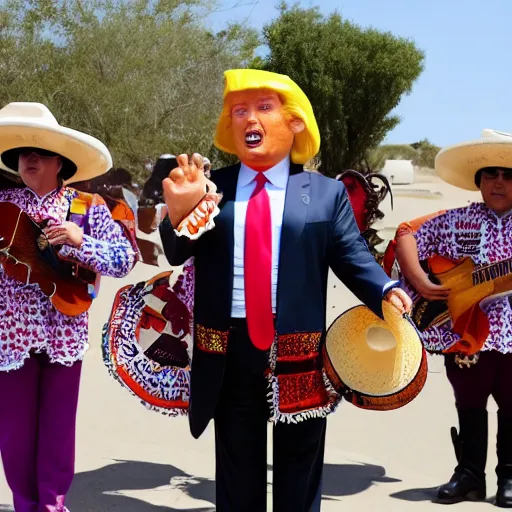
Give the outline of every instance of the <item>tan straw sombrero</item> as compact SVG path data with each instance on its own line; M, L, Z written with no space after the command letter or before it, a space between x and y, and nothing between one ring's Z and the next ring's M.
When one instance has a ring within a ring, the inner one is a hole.
M87 134L60 125L47 107L41 103L21 102L13 102L0 109L0 157L4 165L16 173L19 154L23 148L38 148L58 154L63 158L62 174L67 183L89 180L105 173L112 167L112 157L106 146L99 140Z
M377 410L389 410L398 408L408 403L419 394L426 380L427 368L426 354L419 334L411 320L407 317L400 314L391 304L383 302L384 321L375 314L363 304L348 310L337 318L330 327L327 333L324 351L325 368L327 376L335 390L358 407Z
M440 178L450 184L463 189L474 191L480 190L474 180L476 173L481 169L489 167L495 167L512 168L512 134L505 133L490 129L483 129L480 140L465 142L444 148L437 154L435 161L435 169Z

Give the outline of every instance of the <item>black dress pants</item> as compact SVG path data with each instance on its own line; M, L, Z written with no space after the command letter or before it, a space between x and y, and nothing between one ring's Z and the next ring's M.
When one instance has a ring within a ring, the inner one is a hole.
M216 473L216 512L265 512L267 508L267 432L269 414L269 406L267 400L268 387L264 372L267 367L268 354L255 348L249 339L245 322L236 320L230 335L224 381L215 415ZM273 427L273 512L316 512L320 511L321 485L326 427L326 418L318 418L292 424L279 423Z

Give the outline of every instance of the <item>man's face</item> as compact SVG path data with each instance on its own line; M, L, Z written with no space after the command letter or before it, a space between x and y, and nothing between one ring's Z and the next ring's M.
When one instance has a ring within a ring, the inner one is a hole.
M22 151L19 157L18 170L21 178L26 185L37 193L41 190L51 189L57 186L58 182L58 174L62 165L62 159L58 156L54 156L43 150L31 149Z
M260 89L230 93L227 100L231 116L231 127L238 158L245 164L256 170L265 170L273 166L290 154L293 145L295 133L304 130L304 123L297 119L289 119L283 111L281 99L278 94L270 90Z
M499 214L504 213L512 209L512 169L499 169L495 170L483 171L481 176L480 189L483 199L487 206Z

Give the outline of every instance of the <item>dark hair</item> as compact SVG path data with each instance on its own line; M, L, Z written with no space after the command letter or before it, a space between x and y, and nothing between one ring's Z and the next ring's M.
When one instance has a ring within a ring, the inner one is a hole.
M162 182L177 165L176 157L170 154L166 154L159 157L149 178L144 183L140 199L143 204L147 200L149 200L156 203L163 202L163 197Z
M27 150L32 149L37 152L38 150L43 154L52 154L61 158L62 163L62 167L58 174L58 179L65 181L71 178L77 172L77 166L69 159L59 154L39 148L34 148L21 147L8 150L2 153L0 157L3 163L9 168L18 172L18 163L20 154Z
M480 188L482 176L483 173L488 171L489 172L495 172L498 170L508 170L512 171L512 168L495 166L491 166L493 167L488 167L482 168L477 171L475 175L474 181L476 186Z
M123 168L111 168L107 175L107 182L112 185L117 185L122 186L124 185L131 186L132 182L132 177L130 173L127 169Z

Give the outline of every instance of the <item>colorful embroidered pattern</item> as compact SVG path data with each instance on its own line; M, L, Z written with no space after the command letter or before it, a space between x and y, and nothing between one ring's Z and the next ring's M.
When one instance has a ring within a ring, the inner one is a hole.
M109 209L104 203L96 206L93 204L90 209L88 222L91 228L91 235L84 234L82 246L78 249L70 246L63 246L60 252L60 256L67 260L72 261L98 274L114 277L124 277L131 269L136 259L136 253L120 225L112 219Z
M0 310L2 314L2 321L0 329L0 371L14 370L21 367L32 350L47 353L52 363L56 362L69 366L78 360L82 359L88 347L88 317L87 313L74 317L67 317L56 310L37 284L26 285L5 275L0 266ZM84 238L84 244L80 250L65 247L61 252L74 256L76 262L88 266L103 275L123 277L129 273L136 261L135 253L118 224L113 221L106 206L91 207L89 222L91 229L91 235ZM76 193L73 189L62 187L43 197L39 197L28 188L10 189L0 191L0 201L13 203L25 211L34 221L39 223L45 220L59 224L65 220L72 200Z
M428 221L419 228L415 235L420 260L426 259L436 254L453 259L458 259L468 256L472 258L477 268L511 258L512 254L512 213L499 217L483 203L474 203L469 206L451 210ZM482 350L496 350L503 353L512 353L512 309L508 297L502 297L484 305L483 310L488 316L490 324L490 332ZM440 352L448 349L461 339L451 331L451 322L447 320L445 324L428 329L422 333L425 348L430 351ZM410 295L415 297L415 292L404 279L403 286Z
M109 322L104 326L103 345L103 360L111 376L138 398L146 408L160 412L165 415L174 416L187 413L190 394L190 365L192 357L193 333L192 306L194 275L192 258L184 266L158 275L149 281L126 286L117 293ZM168 315L165 310L170 303L173 314Z
M206 352L226 354L227 349L229 331L221 331L206 327L198 323L195 327L197 347Z
M278 361L294 361L314 358L317 356L321 339L321 332L305 332L303 333L296 333L281 335L278 336L278 350L277 355Z
M300 374L280 375L277 377L279 385L279 410L285 413L291 413L324 406L328 403L328 398L321 371L314 371Z

